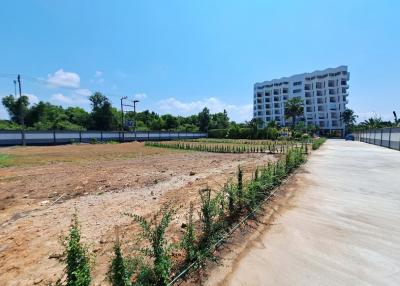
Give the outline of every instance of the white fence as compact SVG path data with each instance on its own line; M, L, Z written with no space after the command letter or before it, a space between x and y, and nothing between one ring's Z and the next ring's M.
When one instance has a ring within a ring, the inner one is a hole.
M353 133L355 137L355 140L381 146L386 147L391 149L400 150L400 127L396 127L392 128L388 128L374 129L365 130Z
M190 139L203 138L208 136L207 133L193 132L144 131L130 132L106 131L24 131L26 145L47 145L51 144L84 143L89 143L93 141L113 141L126 142L130 141L167 140ZM21 145L23 144L23 135L22 131L0 131L0 146Z

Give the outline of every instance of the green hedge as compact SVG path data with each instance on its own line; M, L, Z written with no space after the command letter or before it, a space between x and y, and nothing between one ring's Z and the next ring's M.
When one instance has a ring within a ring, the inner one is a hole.
M314 140L313 139L312 148L313 150L317 150L326 140L326 138L322 137Z
M255 130L251 128L246 128L232 127L228 129L213 129L208 131L209 138L218 138L241 139L272 139L274 140L278 138L279 134L278 130L274 128L266 128Z

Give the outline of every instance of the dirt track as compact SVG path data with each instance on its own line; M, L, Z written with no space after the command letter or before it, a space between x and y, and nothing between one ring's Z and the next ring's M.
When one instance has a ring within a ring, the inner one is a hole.
M273 223L269 225L261 224L248 241L235 239L229 247L235 251L229 256L223 256L222 265L214 267L205 285L357 285L400 285L400 177L398 171L400 164L400 152L358 142L350 142L330 140L315 153L306 164L293 179L285 195L295 194L290 200L285 200L286 206L280 207Z
M95 285L108 285L104 280L112 250L113 228L116 224L123 230L129 229L130 219L122 213L128 212L146 215L156 212L164 203L178 207L182 206L173 222L173 227L179 228L182 222L189 202L198 200L198 190L207 185L216 188L226 182L227 178L233 177L240 163L249 175L256 166L264 164L274 157L258 154L221 154L198 152L187 152L145 147L140 142L114 145L88 145L16 148L2 148L0 152L14 155L14 167L0 168L0 226L0 285L46 285L60 276L63 266L57 258L62 251L59 241L60 235L66 234L74 208L78 210L84 240L97 257L93 273ZM132 240L132 233L122 234L122 240Z

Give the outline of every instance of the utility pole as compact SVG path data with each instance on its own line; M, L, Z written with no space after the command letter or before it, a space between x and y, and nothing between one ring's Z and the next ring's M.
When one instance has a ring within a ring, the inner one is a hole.
M15 99L17 96L17 87L16 89L17 81L15 80L13 80L14 86L14 93Z
M134 108L134 135L136 141L136 103L140 102L138 101L140 100L133 100Z
M20 123L22 128L21 132L22 136L22 145L25 146L26 146L25 131L23 110L22 101L22 96L21 81L20 76L18 73L17 79L19 87L19 109Z
M123 98L122 96L120 100L121 104L121 125L122 137L122 141L124 141L124 114L123 105L124 107L123 100L128 98L126 97L128 96L124 96Z

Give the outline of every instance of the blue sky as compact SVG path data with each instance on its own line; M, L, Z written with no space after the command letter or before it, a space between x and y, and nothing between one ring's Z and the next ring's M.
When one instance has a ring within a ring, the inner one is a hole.
M400 1L370 1L366 0L328 1L183 1L101 1L79 0L57 1L48 0L16 1L3 0L0 11L0 97L13 93L13 74L21 73L23 82L23 93L29 95L33 103L42 100L65 106L79 105L89 110L88 95L94 91L104 92L116 106L121 96L140 98L138 110L150 109L160 113L189 114L197 112L206 104L213 112L227 109L232 119L239 121L251 119L254 82L348 64L350 73L349 106L359 114L361 119L377 114L386 119L392 119L392 110L400 111L400 96L398 85L400 78ZM7 118L5 110L0 107L0 118Z

